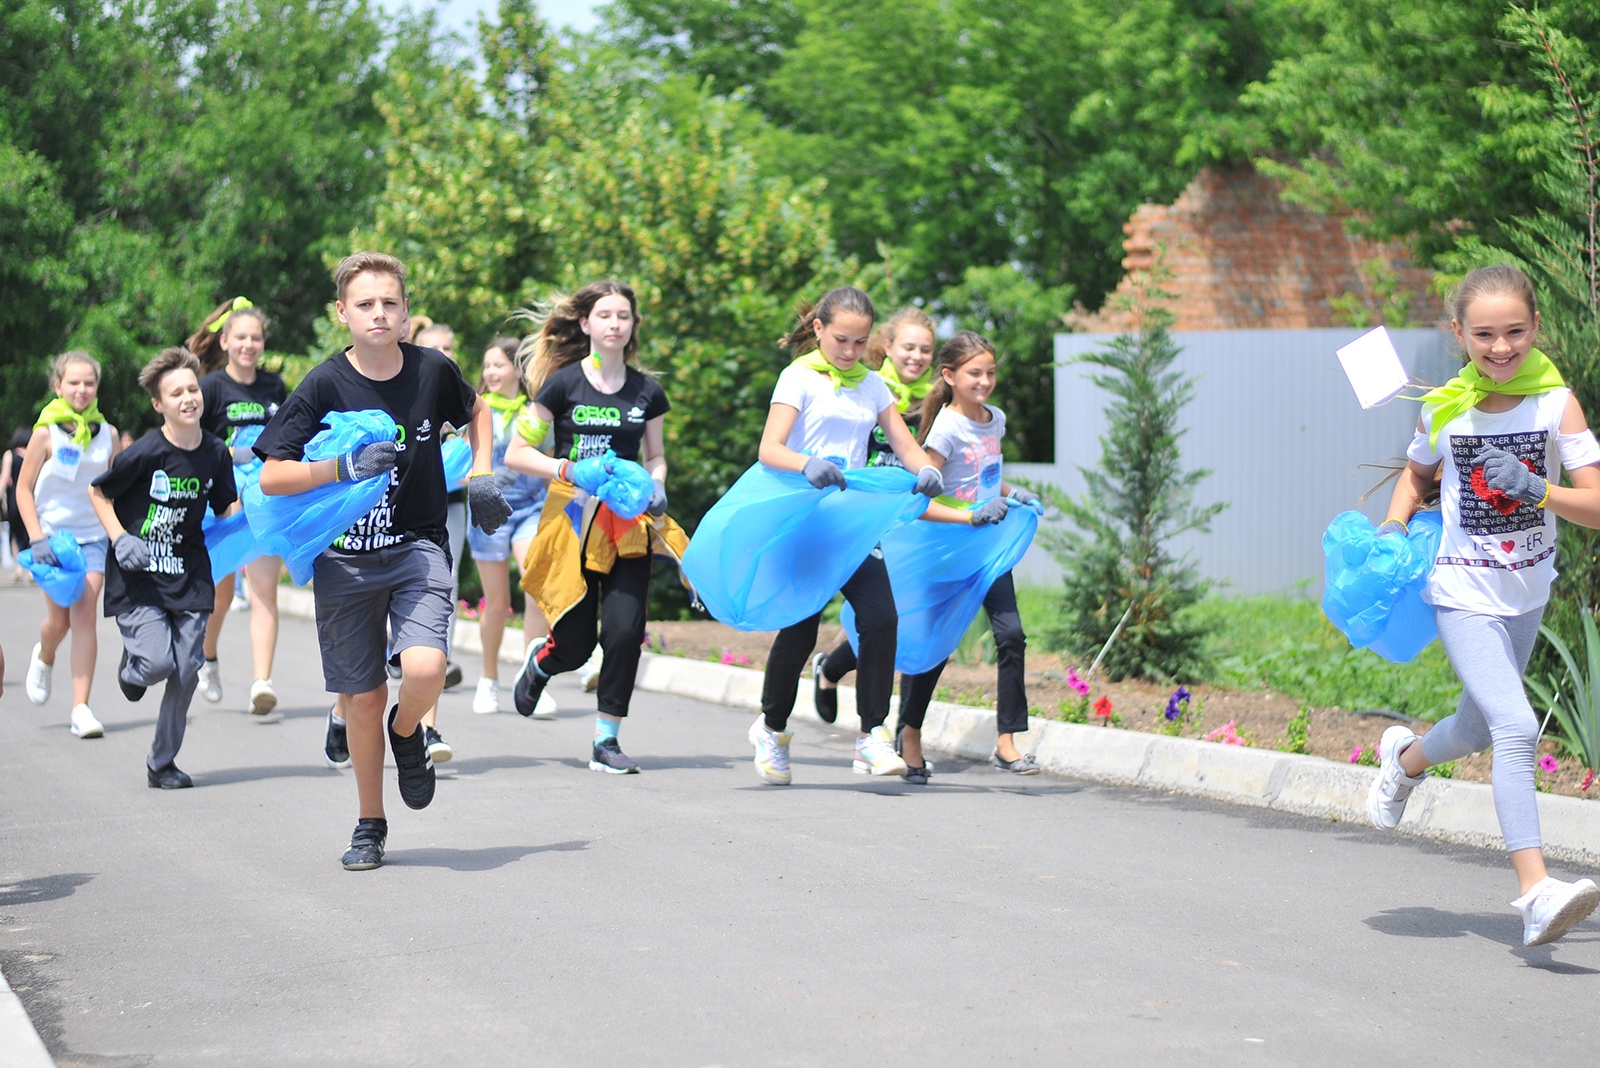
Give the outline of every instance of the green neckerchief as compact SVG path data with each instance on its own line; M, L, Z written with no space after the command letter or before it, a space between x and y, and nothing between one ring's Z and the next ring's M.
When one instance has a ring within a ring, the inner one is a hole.
M898 369L891 358L886 357L879 369L879 374L896 398L896 409L903 414L914 404L921 402L931 390L933 382L933 367L931 362L920 377L909 383L905 383L900 379Z
M511 416L518 412L527 402L527 397L521 391L514 398L507 398L494 391L487 391L481 394L485 402L490 408L504 416Z
M92 400L87 409L81 413L74 410L67 401L59 397L49 402L41 411L33 429L38 429L52 425L71 426L71 440L82 448L87 448L92 440L91 424L102 424L106 421L98 408L97 400Z
M865 363L858 361L847 370L842 370L835 366L819 351L813 351L796 358L790 366L797 365L827 375L834 384L835 391L840 392L846 387L852 388L857 386L864 380L869 370Z
M1539 350L1533 349L1512 379L1504 384L1497 383L1483 375L1470 362L1459 374L1444 385L1429 391L1417 399L1423 404L1423 414L1429 419L1429 448L1436 448L1437 439L1443 427L1462 413L1474 407L1491 394L1523 396L1545 393L1565 385L1564 380L1551 360Z

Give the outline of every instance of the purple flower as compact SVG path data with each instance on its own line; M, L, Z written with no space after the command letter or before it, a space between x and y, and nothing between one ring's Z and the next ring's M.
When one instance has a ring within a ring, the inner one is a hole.
M1546 773L1554 773L1558 771L1560 767L1558 760L1552 755L1548 754L1543 754L1539 760L1539 768Z
M1164 715L1167 722L1175 722L1183 714L1192 695L1186 688L1179 686L1169 698Z
M1080 696L1087 696L1090 691L1090 685L1077 674L1075 667L1069 665L1067 676L1067 681L1070 687L1076 691Z

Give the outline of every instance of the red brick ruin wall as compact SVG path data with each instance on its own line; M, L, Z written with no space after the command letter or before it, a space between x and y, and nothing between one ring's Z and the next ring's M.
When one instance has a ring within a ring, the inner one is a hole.
M1340 216L1319 214L1279 199L1279 184L1247 167L1223 171L1203 169L1172 206L1141 205L1125 225L1125 276L1116 294L1128 293L1137 275L1152 266L1159 245L1174 276L1167 287L1179 295L1172 307L1178 317L1174 329L1182 331L1254 328L1295 329L1339 326L1331 301L1348 293L1359 294L1367 307L1375 309L1382 303L1363 267L1376 258L1385 260L1411 298L1411 315L1418 321L1433 321L1440 300L1429 292L1430 272L1414 267L1402 248L1347 234ZM1108 301L1099 313L1069 316L1072 328L1087 332L1118 332L1132 326ZM1372 326L1382 321L1374 312Z

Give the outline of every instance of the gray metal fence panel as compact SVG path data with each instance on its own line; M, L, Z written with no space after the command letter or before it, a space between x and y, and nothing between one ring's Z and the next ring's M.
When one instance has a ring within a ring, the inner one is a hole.
M1387 486L1362 505L1358 498L1385 474L1362 466L1401 462L1418 416L1418 404L1398 399L1376 409L1362 411L1339 366L1335 350L1365 331L1354 329L1197 331L1174 334L1183 351L1174 368L1195 379L1194 397L1183 413L1181 448L1185 469L1207 468L1213 473L1199 485L1196 503L1229 502L1208 533L1176 538L1172 549L1194 560L1200 573L1234 595L1302 590L1320 595L1323 560L1319 538L1337 512L1357 507L1378 520L1388 503ZM1112 341L1112 335L1065 334L1056 336L1056 463L1008 465L1007 474L1056 484L1076 496L1085 488L1078 468L1098 463L1107 396L1090 381L1095 369L1075 359ZM1390 330L1407 373L1430 384L1444 382L1460 367L1444 332L1430 329ZM1057 582L1060 568L1036 545L1016 570L1019 581L1037 584Z

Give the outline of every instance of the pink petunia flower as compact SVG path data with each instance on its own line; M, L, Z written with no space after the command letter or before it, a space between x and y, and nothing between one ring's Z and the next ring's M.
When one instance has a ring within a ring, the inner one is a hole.
M1554 773L1560 770L1560 765L1557 759L1553 755L1545 754L1539 758L1539 768L1546 773Z

